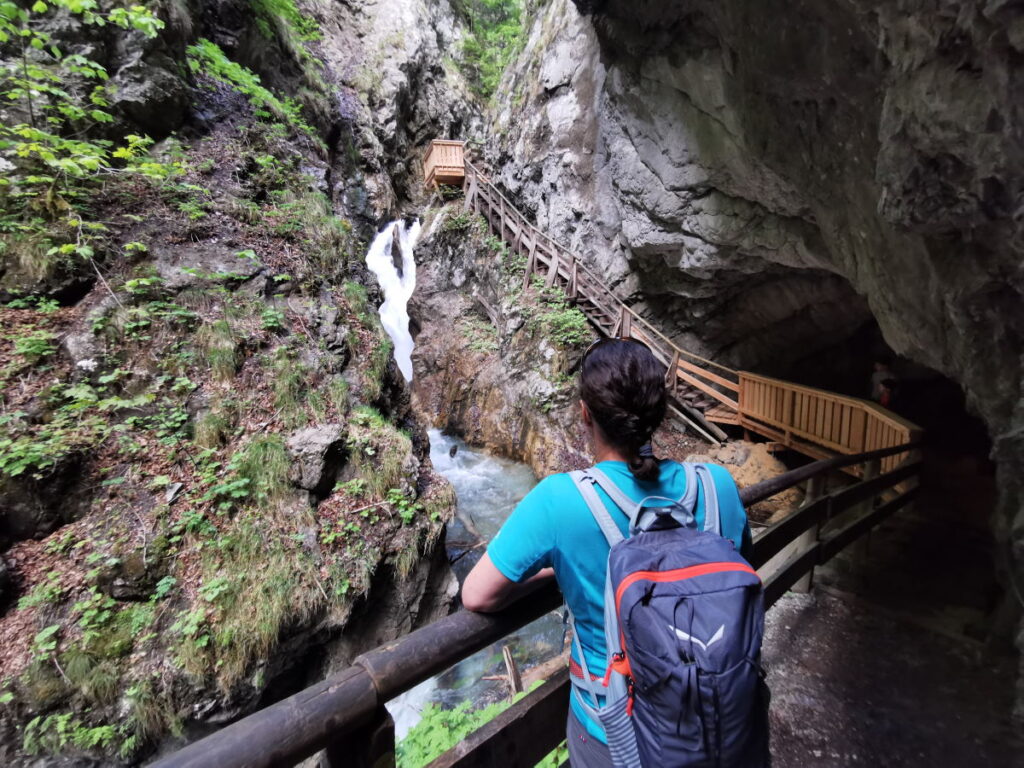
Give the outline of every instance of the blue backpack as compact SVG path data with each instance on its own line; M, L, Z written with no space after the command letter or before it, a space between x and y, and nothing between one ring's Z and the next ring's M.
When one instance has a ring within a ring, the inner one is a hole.
M603 724L615 768L760 768L769 764L767 709L768 696L760 661L764 616L761 582L755 571L721 534L717 493L709 467L685 463L686 494L678 500L649 497L634 503L597 467L570 473L610 546L605 593L605 631L608 657L603 679L589 673L573 620L573 636L579 664L571 664L573 694L593 717ZM624 538L594 488L596 483L629 518L629 538ZM697 530L695 521L698 481L703 490L705 514L703 531ZM670 503L663 506L645 506L651 500Z

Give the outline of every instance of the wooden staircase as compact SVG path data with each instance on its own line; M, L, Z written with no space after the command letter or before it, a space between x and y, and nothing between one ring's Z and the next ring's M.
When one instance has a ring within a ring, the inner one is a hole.
M600 334L611 337L630 338L644 343L666 367L666 383L671 398L670 413L714 443L728 438L719 425L735 425L816 459L885 449L918 441L922 432L919 427L872 402L730 368L683 349L638 314L610 290L605 279L591 271L582 258L535 227L465 155L462 143L446 141L429 151L424 161L424 178L432 183L439 177L438 158L442 158L446 174L461 161L464 169L464 210L477 212L487 221L490 231L507 243L512 252L526 258L524 288L536 276L542 277L545 287L557 286L577 305ZM881 470L889 471L908 459L908 454L886 456Z

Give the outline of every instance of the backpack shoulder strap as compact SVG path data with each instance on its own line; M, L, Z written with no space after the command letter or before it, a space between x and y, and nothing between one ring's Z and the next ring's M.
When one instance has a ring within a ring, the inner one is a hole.
M721 536L722 532L717 490L710 467L705 464L697 464L693 467L704 491L705 515L703 530Z
M633 520L640 505L629 497L600 469L596 465L584 470L584 474L588 476L601 487L614 503Z
M598 496L593 486L593 478L588 474L590 470L578 470L569 473L577 488L580 492L596 522L604 535L610 547L622 541L624 537L605 506Z

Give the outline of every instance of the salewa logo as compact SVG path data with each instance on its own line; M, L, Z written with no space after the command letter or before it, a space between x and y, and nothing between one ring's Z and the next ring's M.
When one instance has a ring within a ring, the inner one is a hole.
M723 639L725 628L723 624L706 643L671 625L668 625L681 640L688 641L698 645L706 652L713 644Z

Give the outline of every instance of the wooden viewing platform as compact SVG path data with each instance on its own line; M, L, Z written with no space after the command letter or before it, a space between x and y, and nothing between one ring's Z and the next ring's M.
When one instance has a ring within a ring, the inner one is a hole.
M462 187L465 176L465 143L461 141L441 140L433 140L423 160L424 184L436 188L442 185Z

